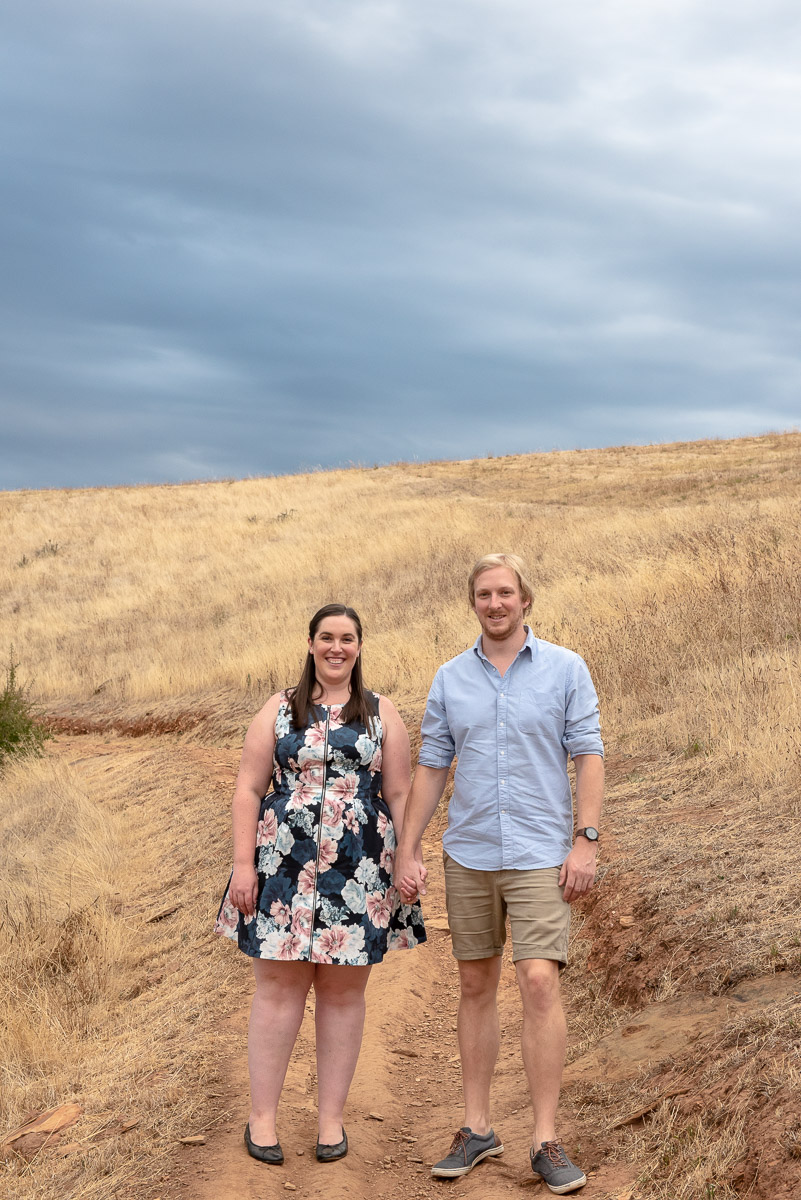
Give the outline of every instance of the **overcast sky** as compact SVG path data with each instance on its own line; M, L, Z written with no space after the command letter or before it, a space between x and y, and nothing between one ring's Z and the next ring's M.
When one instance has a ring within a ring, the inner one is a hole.
M92 485L260 475L315 467L735 435L796 427L801 417L801 9L795 0L400 0L18 0L0 14L0 306L0 488Z

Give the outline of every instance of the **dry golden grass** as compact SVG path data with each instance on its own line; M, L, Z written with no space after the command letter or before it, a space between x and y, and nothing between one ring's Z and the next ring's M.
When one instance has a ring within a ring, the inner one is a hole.
M801 625L801 435L526 456L173 487L0 494L0 653L13 650L42 707L74 731L175 735L199 755L191 781L177 775L168 737L125 742L124 753L70 765L28 761L4 777L0 838L12 869L0 883L0 1020L7 1022L0 1117L6 1130L28 1110L75 1097L96 1113L149 1112L160 1134L133 1131L96 1156L9 1171L10 1196L121 1195L135 1163L139 1183L155 1180L170 1142L202 1116L203 1053L184 1030L207 1036L217 1008L220 963L207 964L207 925L228 852L217 833L201 864L191 825L224 824L225 787L211 800L204 785L205 753L233 754L247 720L267 694L297 677L309 613L331 598L355 604L365 621L367 682L395 698L413 730L436 665L474 640L476 629L463 592L466 573L479 554L505 547L527 558L536 590L532 623L538 634L582 652L598 685L612 772L605 871L576 949L589 971L573 984L581 1031L610 1028L622 1007L698 989L710 993L745 975L800 968L797 875L785 852L799 828L801 749L798 690ZM619 1149L639 1161L648 1197L704 1195L710 1162L719 1196L730 1195L745 1128L732 1101L718 1123L700 1123L666 1103L644 1136ZM167 894L183 906L164 922L147 922ZM635 921L623 932L612 915L623 896ZM683 1192L675 1182L691 1161L701 1164ZM141 984L169 969L170 988ZM599 965L594 947L620 949ZM725 1065L724 1048L709 1045L709 1054ZM765 1078L778 1057L762 1054Z

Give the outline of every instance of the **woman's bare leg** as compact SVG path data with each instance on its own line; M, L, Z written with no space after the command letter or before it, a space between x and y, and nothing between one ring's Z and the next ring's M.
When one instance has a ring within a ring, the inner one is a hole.
M251 1009L248 1039L248 1061L251 1094L250 1129L251 1139L258 1145L273 1145L278 1139L276 1129L276 1113L289 1061L304 1015L305 1000L315 974L315 964L253 959L256 988Z
M342 1140L343 1111L358 1058L362 1037L365 1012L365 991L371 967L367 966L353 966L317 964L314 979L316 1002L315 1018L318 1089L318 1139L322 1144L333 1145Z

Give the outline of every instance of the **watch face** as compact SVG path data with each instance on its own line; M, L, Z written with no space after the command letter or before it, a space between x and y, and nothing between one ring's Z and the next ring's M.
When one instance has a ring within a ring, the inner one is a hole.
M586 827L584 830L584 835L591 841L596 841L599 839L599 835L598 830L593 827Z

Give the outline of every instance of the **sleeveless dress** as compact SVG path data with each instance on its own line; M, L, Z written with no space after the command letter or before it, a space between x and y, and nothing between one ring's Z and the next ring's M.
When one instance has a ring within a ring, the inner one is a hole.
M426 940L420 905L405 905L391 882L396 839L388 807L380 795L381 783L382 731L376 694L368 693L374 713L372 731L357 722L342 724L342 705L315 706L317 720L298 730L292 723L287 692L283 692L276 720L272 791L261 801L255 851L258 891L255 915L246 918L234 907L226 890L215 925L215 931L236 941L246 955L266 959L363 966L380 962L388 950L412 947Z

